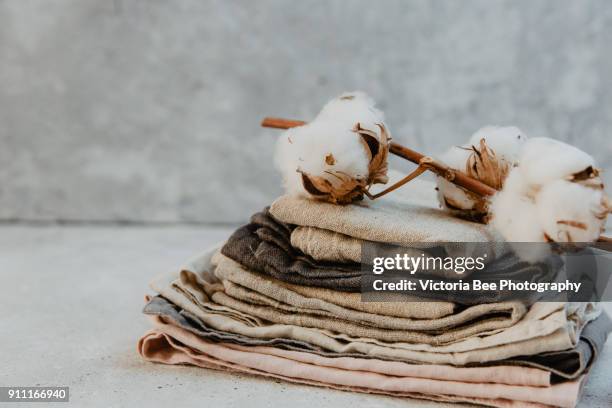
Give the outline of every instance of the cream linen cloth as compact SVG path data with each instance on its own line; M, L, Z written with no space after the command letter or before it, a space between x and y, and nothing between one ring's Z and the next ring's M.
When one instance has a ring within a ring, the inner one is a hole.
M236 262L218 252L211 260L215 266L214 275L223 281L225 293L234 298L255 305L269 306L280 312L298 313L302 315L310 314L320 316L323 323L325 316L331 320L328 329L339 327L338 319L345 321L386 329L423 331L444 330L450 337L454 332L459 339L461 334L470 335L487 332L513 325L527 312L525 306L519 302L492 303L473 306L455 314L433 319L409 319L362 312L345 308L320 299L315 293L312 297L304 296L291 290L283 283L270 277L248 271ZM438 308L435 302L411 302L414 306ZM336 291L338 299L345 295Z
M307 255L318 261L338 262L347 263L360 263L362 260L362 247L364 240L356 238L343 234L315 227L310 227L298 226L292 231L290 239L292 246Z
M152 289L175 304L199 317L204 323L215 329L256 338L287 338L307 342L330 351L342 353L360 353L380 358L437 364L463 365L501 360L517 356L538 354L543 352L564 350L574 347L582 327L589 321L597 317L600 311L591 304L538 303L532 306L525 316L513 326L492 335L471 337L452 344L440 346L408 343L390 343L368 338L357 338L331 331L286 324L273 324L212 302L205 291L213 293L218 282L211 272L211 258L217 248L213 248L194 259L178 273L167 274L151 282Z
M407 245L417 243L464 242L500 242L489 255L490 260L503 254L508 250L501 237L491 227L459 219L440 209L435 190L435 183L417 178L390 195L373 201L366 199L360 203L344 207L320 205L325 203L305 198L286 196L280 198L273 203L270 212L277 220L297 225L291 235L291 245L318 261L343 262L361 262L361 253L363 241L369 241L391 243ZM402 178L403 174L393 171L389 171L391 183ZM314 209L316 214L296 214L302 211L307 212ZM339 218L335 217L340 213L347 213ZM314 220L324 214L324 219Z
M501 384L443 380L409 376L403 370L409 368L404 365L389 368L393 374L359 370L351 367L360 367L360 359L336 359L262 346L248 347L224 343L210 343L187 331L175 326L167 325L157 319L155 329L144 336L139 343L139 351L144 357L149 359L156 354L159 362L170 362L174 351L193 356L199 354L210 357L216 365L223 365L223 361L238 366L256 370L261 373L280 376L289 381L293 379L312 381L325 386L350 387L355 390L362 389L394 395L405 393L414 393L432 395L443 395L494 400L500 399L556 406L569 408L574 407L578 398L583 378L576 381L545 387L520 386ZM173 345L169 339L164 351L160 353L162 346L159 341L160 335L179 341ZM158 343L151 347L147 344L150 338ZM192 350L190 354L180 343ZM392 363L378 362L387 366ZM372 361L365 362L372 366Z
M274 201L270 208L271 216L284 223L327 230L363 240L409 246L415 243L466 242L504 242L503 238L490 226L459 219L438 208L437 202L431 199L435 185L429 181L415 180L394 193L375 200L365 199L359 203L343 206L336 205L299 196L285 195ZM353 254L350 258L357 258Z

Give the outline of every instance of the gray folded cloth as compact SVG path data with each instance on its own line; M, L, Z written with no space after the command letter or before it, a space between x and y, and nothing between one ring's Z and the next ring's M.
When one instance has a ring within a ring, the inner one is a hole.
M575 347L568 350L543 353L535 355L515 357L490 363L468 364L468 366L501 365L515 365L532 367L548 370L553 374L553 383L577 378L589 370L596 360L603 347L612 328L611 319L603 312L599 317L585 326ZM195 315L173 304L161 296L157 296L150 299L144 308L143 312L148 315L160 316L166 322L180 327L209 340L250 346L263 345L278 347L289 350L309 352L328 357L344 357L375 358L383 360L396 361L394 359L360 353L330 352L321 347L302 341L286 338L255 338L212 328Z
M353 263L349 264L325 262L318 262L300 252L292 247L290 241L291 227L278 222L270 216L267 208L261 212L254 214L251 218L251 222L235 231L220 251L225 255L251 270L267 274L285 282L301 285L323 287L337 290L358 292L361 288L361 269L359 264Z
M508 364L525 364L535 367L544 368L550 371L553 375L553 381L556 382L568 379L573 379L577 378L584 373L589 371L597 359L605 344L609 334L612 330L612 319L603 311L600 316L586 325L580 335L579 341L574 348L564 351L543 353L535 355L513 358Z

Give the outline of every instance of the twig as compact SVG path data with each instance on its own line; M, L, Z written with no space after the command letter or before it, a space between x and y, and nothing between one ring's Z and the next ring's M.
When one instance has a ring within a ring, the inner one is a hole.
M402 179L386 189L380 192L373 195L366 190L363 192L372 200L383 196L393 191L407 183L420 175L426 171L428 168L424 165L419 165L415 170Z
M424 171L429 170L453 183L481 196L491 196L495 194L497 190L477 180L458 170L452 169L428 156L422 154L394 142L390 142L390 152L398 156L408 160L418 165L417 169L390 187L374 195L366 191L364 192L370 199L374 199L384 195L400 187L422 174ZM306 125L306 121L269 117L265 117L260 126L269 128L286 129ZM596 242L608 243L612 242L612 237L601 235Z

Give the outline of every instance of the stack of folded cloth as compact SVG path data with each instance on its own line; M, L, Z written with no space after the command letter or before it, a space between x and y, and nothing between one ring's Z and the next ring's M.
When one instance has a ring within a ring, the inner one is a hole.
M210 249L174 273L155 279L150 285L157 295L149 298L144 310L155 326L139 340L138 351L146 360L169 364L184 364L282 379L291 382L345 390L448 402L459 402L498 407L575 407L589 370L597 358L611 328L610 319L593 303L499 301L482 303L469 299L426 300L415 296L403 296L392 302L363 302L361 292L361 255L363 240L409 246L417 242L494 242L499 238L486 226L457 219L435 208L432 184L416 181L402 193L345 207L294 196L283 196L263 211L252 216L250 223L238 229L222 246Z

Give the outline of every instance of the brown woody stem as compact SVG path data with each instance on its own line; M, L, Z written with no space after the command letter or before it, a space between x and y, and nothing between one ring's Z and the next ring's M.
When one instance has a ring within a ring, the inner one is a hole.
M426 165L419 165L415 170L402 179L386 189L380 192L373 195L368 192L364 193L371 199L375 199L383 196L395 190L414 179L426 171L427 171Z
M390 142L390 152L398 156L408 160L420 166L419 168L425 168L448 180L453 183L481 196L490 196L498 192L489 186L477 180L472 178L460 171L452 169L430 157L422 154L396 143ZM301 126L307 123L299 120L291 120L279 118L267 117L262 121L261 126L270 128L285 129ZM378 197L388 192L392 191L421 174L424 170L418 170L388 189L371 197ZM408 179L414 173L420 172L413 177Z

